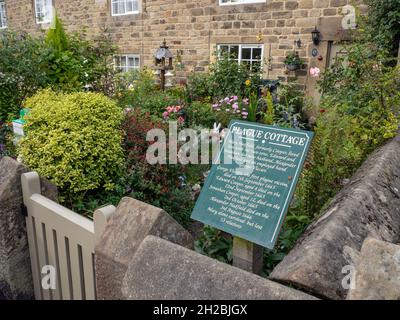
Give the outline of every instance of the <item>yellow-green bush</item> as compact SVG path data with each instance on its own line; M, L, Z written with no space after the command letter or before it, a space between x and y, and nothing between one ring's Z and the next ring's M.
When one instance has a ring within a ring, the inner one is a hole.
M26 100L25 106L31 110L27 117L26 136L20 143L20 153L25 164L53 182L68 197L74 197L90 190L101 189L109 190L114 188L114 182L120 175L123 162L123 153L121 145L122 133L120 127L122 119L122 111L113 101L101 94L89 93L56 93L49 90L45 90Z

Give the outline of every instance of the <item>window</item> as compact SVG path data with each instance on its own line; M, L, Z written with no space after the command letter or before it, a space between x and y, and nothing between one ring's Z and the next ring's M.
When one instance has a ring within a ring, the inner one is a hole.
M5 2L0 0L0 29L6 28L7 26L6 10L5 6Z
M35 7L36 21L38 24L41 23L49 23L52 21L53 15L53 9L52 0L35 0Z
M125 15L139 13L139 7L138 0L112 0L111 3L112 16Z
M267 1L265 0L219 0L219 4L222 5L233 5L240 4L257 3L264 3Z
M120 71L121 72L127 72L132 70L136 70L140 68L140 56L138 55L131 54L128 54L124 55L114 56L114 65L115 69Z
M261 66L263 58L263 45L239 44L219 44L218 47L218 52L219 56L222 53L227 52L234 57L234 58L238 63L242 63L246 64L251 68L256 65Z

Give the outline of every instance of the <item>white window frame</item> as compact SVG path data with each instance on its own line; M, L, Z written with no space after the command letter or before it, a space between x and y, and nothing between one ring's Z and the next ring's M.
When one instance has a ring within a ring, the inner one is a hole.
M236 5L245 4L263 3L267 2L265 1L267 0L226 0L229 2L221 2L224 0L219 0L219 5L222 6Z
M131 11L127 11L124 13L114 13L114 3L119 2L124 2L125 4L125 9L126 7L126 2L129 0L111 0L111 16L121 16L134 14L138 14L140 11L140 0L135 0L137 3L138 10Z
M221 43L217 45L218 57L219 58L220 57L221 47L224 46L229 46L227 47L234 46L238 46L238 59L237 59L239 64L243 62L244 61L248 61L252 63L254 61L260 61L261 68L263 67L264 51L264 45L262 44L243 44L231 43L223 44L225 43ZM248 48L252 49L257 48L257 49L261 48L261 55L260 60L251 58L253 57L252 56L251 54L250 59L243 59L242 56L242 49L250 49Z
M132 70L140 70L140 63L141 63L139 54L118 54L113 57L114 68L115 70L120 69L123 74ZM128 66L128 60L129 58L138 59L138 65L133 66ZM119 57L121 59L125 59L125 66L119 65L116 64L116 58L118 58Z
M51 0L35 0L34 2L34 6L36 23L39 24L47 24L52 22L53 16L53 1ZM47 9L51 13L47 16L45 16L44 15L43 20L39 20L38 7L40 6L41 11L47 13Z
M7 17L6 12L5 1L0 0L0 29L4 29L7 28Z

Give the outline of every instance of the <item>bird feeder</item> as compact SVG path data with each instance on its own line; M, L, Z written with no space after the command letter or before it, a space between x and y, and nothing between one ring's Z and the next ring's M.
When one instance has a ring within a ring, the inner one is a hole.
M155 60L155 64L156 70L160 70L160 86L161 90L165 90L166 83L165 79L166 73L166 71L171 70L173 69L172 58L173 60L173 55L166 44L165 38L163 42L163 43L157 50L154 55Z

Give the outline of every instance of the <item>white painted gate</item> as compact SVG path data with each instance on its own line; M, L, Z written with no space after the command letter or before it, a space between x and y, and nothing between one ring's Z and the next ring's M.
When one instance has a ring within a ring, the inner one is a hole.
M110 216L115 210L114 205L95 210L93 221L82 216L41 195L39 175L35 172L22 174L23 201L27 209L26 221L30 255L35 297L38 300L96 300L94 261L94 252L95 244L103 231ZM43 289L42 280L48 272L42 274L43 266L52 266L56 272L56 289Z

